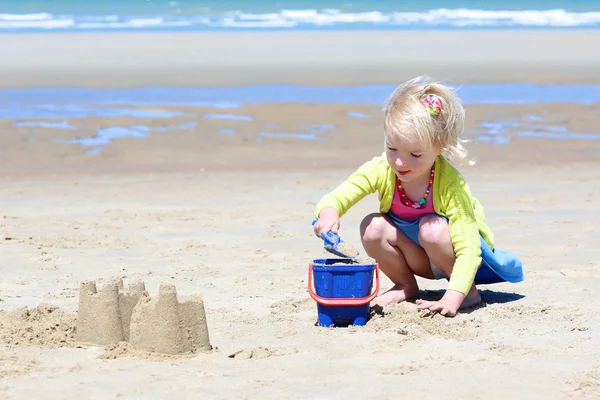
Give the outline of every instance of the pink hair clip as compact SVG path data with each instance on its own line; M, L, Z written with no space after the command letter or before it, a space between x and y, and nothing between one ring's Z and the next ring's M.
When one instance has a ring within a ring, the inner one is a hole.
M428 109L429 113L432 117L438 115L441 111L441 99L436 95L432 94L428 94L422 101L422 104Z

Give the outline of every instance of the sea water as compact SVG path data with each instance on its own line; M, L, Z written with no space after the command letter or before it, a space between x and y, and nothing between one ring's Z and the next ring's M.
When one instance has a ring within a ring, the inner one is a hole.
M271 30L410 29L523 29L550 28L555 29L600 28L600 2L596 0L559 1L553 0L534 0L476 1L472 0L426 1L405 1L383 0L372 1L312 0L249 1L245 0L224 1L188 0L60 0L22 1L2 0L0 4L0 32L137 31L216 31Z

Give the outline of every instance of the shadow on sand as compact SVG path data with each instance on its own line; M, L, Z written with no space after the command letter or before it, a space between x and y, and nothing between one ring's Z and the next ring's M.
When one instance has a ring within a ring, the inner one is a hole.
M525 296L521 294L488 290L478 290L482 298L482 303L470 308L460 310L460 313L464 313L467 314L481 308L485 308L488 304L501 304L508 303L519 300L525 297ZM424 300L435 301L441 299L445 291L443 290L427 290L423 291L420 291L420 298Z

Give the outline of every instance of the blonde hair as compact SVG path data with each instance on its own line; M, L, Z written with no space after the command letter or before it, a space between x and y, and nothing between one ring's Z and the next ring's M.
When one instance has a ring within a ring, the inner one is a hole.
M472 161L467 158L467 149L463 146L464 140L460 138L464 130L465 112L460 101L454 90L442 84L435 82L431 77L421 76L410 80L398 86L387 99L384 106L384 132L405 137L413 136L427 148L434 146L438 147L446 158L459 160L472 165ZM422 103L428 95L435 95L440 99L441 109L438 113L433 113Z

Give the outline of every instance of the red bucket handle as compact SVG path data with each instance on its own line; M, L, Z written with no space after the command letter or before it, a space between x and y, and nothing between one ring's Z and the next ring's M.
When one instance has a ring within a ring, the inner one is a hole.
M309 264L308 271L308 290L311 297L320 304L327 306L354 306L363 305L371 302L377 295L380 288L379 269L378 262L375 265L375 281L376 279L375 289L371 295L363 298L324 298L317 295L313 289L313 283L312 264Z

